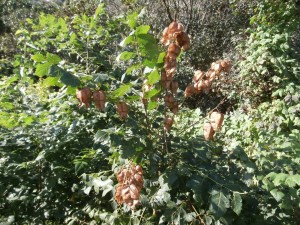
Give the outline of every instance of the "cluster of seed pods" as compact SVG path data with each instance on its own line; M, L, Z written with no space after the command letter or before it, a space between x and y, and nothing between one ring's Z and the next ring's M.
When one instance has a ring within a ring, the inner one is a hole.
M193 79L193 83L188 85L186 88L185 92L185 96L188 97L192 96L194 94L198 94L202 91L206 93L208 93L211 87L212 83L216 78L220 76L221 73L225 72L229 72L231 65L230 61L226 60L220 60L216 62L212 62L211 67L206 73L200 70L195 71Z
M164 99L166 107L175 115L176 115L179 109L179 105L174 96L176 96L178 88L178 81L173 79L176 72L177 58L181 52L181 49L186 50L190 47L190 39L188 35L184 32L184 28L183 24L173 21L169 26L164 29L163 34L161 41L163 45L168 46L167 53L164 59L164 68L161 73L161 85L165 92ZM169 132L173 122L173 116L165 116L164 129Z
M210 119L204 125L204 136L205 140L209 141L214 139L214 135L216 131L218 131L221 127L223 123L224 118L224 114L215 111L210 114Z
M124 203L132 208L133 211L137 205L140 204L139 200L140 196L140 192L143 187L144 183L143 176L143 171L141 166L139 165L132 165L122 169L117 174L118 185L116 189L115 195L115 199L120 206L123 202Z
M100 90L97 90L93 92L90 88L86 87L85 88L79 89L76 92L76 96L80 102L79 104L79 108L83 107L84 106L87 108L89 108L91 103L91 100L93 100L97 109L101 110L102 112L105 108L106 97L104 91Z

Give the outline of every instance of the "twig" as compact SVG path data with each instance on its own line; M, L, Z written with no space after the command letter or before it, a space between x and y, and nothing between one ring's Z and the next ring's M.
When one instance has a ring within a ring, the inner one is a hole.
M227 97L225 97L219 102L221 103L217 103L219 104L214 108L208 112L208 116L209 115L216 109L221 105L222 105Z
M171 14L170 9L165 0L162 0L163 3L165 7L169 18L171 22L174 21L174 20Z
M192 203L191 205L193 209L197 215L197 216L199 219L201 223L201 224L206 225L202 218L201 217L199 213L196 209Z

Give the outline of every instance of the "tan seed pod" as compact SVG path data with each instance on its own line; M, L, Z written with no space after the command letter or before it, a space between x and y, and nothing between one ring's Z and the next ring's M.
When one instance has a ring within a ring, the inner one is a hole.
M219 62L213 62L211 65L211 69L213 70L218 74L221 72L222 68L221 63Z
M177 31L178 29L178 23L175 21L171 23L168 27L168 33L173 33Z
M117 179L119 183L123 183L124 179L124 173L120 172L117 174Z
M212 112L210 116L211 124L214 131L216 131L221 128L222 125L224 120L224 114L217 112Z
M188 97L192 96L195 92L194 85L193 84L189 84L186 88L184 93L185 97Z
M179 46L185 50L187 50L190 46L190 39L188 35L184 32L180 32L176 34L176 42Z
M228 60L223 60L221 61L222 71L229 73L228 72L230 71L231 67L232 66L230 61Z
M193 80L194 82L198 82L200 80L204 78L205 74L204 72L200 70L196 70L194 74Z
M210 141L208 140L213 140L214 133L215 133L210 122L206 122L204 125L204 129L203 127L204 132L204 136L205 140Z
M175 100L173 95L170 93L169 93L165 95L164 98L165 103L168 108L172 108L173 104Z
M135 168L137 172L141 175L143 174L143 170L141 166L139 165L138 164Z
M123 200L121 193L122 191L122 186L119 185L116 189L115 196L115 198L117 202L119 205L122 204Z
M211 82L216 79L217 75L216 71L215 71L211 69L207 72L206 78L207 76L207 79Z
M94 92L93 95L93 99L97 109L101 110L101 111L105 109L105 103L106 99L104 91L100 90L98 90Z
M80 101L79 108L82 108L80 107L85 106L87 108L91 107L90 106L90 104L91 98L93 94L91 90L89 89L91 88L85 87L87 88L80 89L76 91L76 96L79 100Z
M174 54L175 56L175 60L176 58L180 53L181 51L181 49L177 44L173 43L169 45L167 52L169 52L166 54Z
M164 123L164 129L168 132L169 132L173 124L173 120L174 121L172 117L166 117Z
M117 102L117 111L121 119L126 119L128 114L128 107L126 103L124 102Z
M135 179L137 183L142 184L143 184L143 178L141 174L136 174L134 175L134 179Z
M179 87L178 81L173 80L171 83L170 88L173 95L176 95Z
M174 102L172 106L171 111L176 115L178 113L179 109L179 103L178 102Z
M132 184L133 185L128 186L130 187L130 195L131 199L135 200L139 199L139 191L136 186Z

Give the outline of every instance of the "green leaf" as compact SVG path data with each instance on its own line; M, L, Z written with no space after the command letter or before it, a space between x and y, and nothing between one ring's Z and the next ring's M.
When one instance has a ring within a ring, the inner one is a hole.
M42 77L49 74L48 73L48 72L51 66L51 64L47 62L43 64L38 64L36 68L35 74L40 77Z
M136 55L136 53L125 51L123 52L117 56L116 60L118 61L122 60L126 61L135 57Z
M270 191L271 194L276 200L278 202L285 196L283 192L282 192L277 189L272 189L274 190Z
M68 86L66 92L66 94L75 96L76 92L76 87L74 87Z
M276 175L274 180L273 181L274 185L277 186L282 185L280 184L284 183L288 176L288 175L284 173L280 173Z
M137 36L138 38L138 43L139 49L142 54L142 56L146 57L146 58L151 60L149 61L153 61L157 62L157 59L159 55L159 52L157 42L155 38L150 34L141 34Z
M7 109L7 110L14 109L15 108L13 104L9 102L0 102L0 108Z
M227 209L228 208L230 207L230 203L228 198L226 197L222 191L217 190L213 190L211 194L210 204L209 208L212 213L217 217L221 217L222 216L226 213Z
M137 36L138 35L143 34L147 34L150 29L150 26L148 25L142 25L137 27L135 32Z
M50 87L55 86L60 87L63 85L59 82L59 78L57 77L46 77L48 78L44 79L42 85L45 87Z
M126 92L129 91L132 85L128 84L127 84L125 85L124 85L120 87L114 91L112 92L112 96L115 98L117 98L125 95Z
M239 215L242 209L242 199L239 193L234 192L233 195L231 203L231 206L234 212L238 215Z
M66 85L74 87L78 87L80 84L80 80L76 77L70 73L69 72L65 72L60 78L60 81Z
M135 42L134 41L134 36L131 35L127 37L121 41L119 45L122 47L125 47L127 44Z
M285 180L285 184L289 186L290 187L295 187L296 185L296 180L295 182L294 177L295 176L291 175Z
M44 55L42 54L36 54L32 56L31 59L37 62L41 62L46 61L46 59Z
M61 61L61 59L58 55L54 54L47 53L46 58L48 63L52 65L57 64Z
M151 101L148 103L147 110L152 110L157 108L158 106L158 102L156 101Z
M293 179L297 184L298 185L300 186L300 175L298 174L294 175L293 174Z
M157 62L157 64L163 64L164 63L164 59L166 55L166 52L161 52L159 55Z
M55 77L61 77L63 75L64 71L63 69L56 65L52 65L49 69L49 75Z
M148 75L148 79L147 83L151 85L155 84L156 82L160 80L160 73L159 75L158 70L154 70Z
M151 98L159 94L161 90L159 89L154 88L152 89L147 93L145 94L145 98Z
M131 29L133 29L137 26L137 22L138 14L139 13L135 12L127 16L127 23Z

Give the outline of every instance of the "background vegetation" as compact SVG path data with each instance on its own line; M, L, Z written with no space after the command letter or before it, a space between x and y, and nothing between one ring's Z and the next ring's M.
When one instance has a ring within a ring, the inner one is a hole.
M0 7L0 224L235 224L239 225L270 224L299 224L300 218L300 60L300 2L296 0L266 0L262 1L230 0L215 1L173 0L124 0L106 1L71 0L67 1L1 0ZM164 92L160 86L160 75L166 48L159 42L164 28L173 20L182 22L191 39L191 47L178 57L177 73L174 78L179 82L179 91L176 98L180 106L170 133L164 131L164 118L173 114L166 109L163 99ZM133 212L126 204L119 206L114 198L117 181L115 174L124 166L132 163L141 165L144 171L144 187L141 192L141 204ZM195 70L208 71L212 62L226 58L231 60L233 66L230 72L221 76L214 82L210 92L184 98L184 90L191 81ZM79 107L75 89L84 87L105 90L107 101L105 110L100 112L93 103L90 108ZM212 109L226 114L222 129L216 133L214 141L205 141L203 135L203 125L208 119L208 114ZM121 100L129 105L128 119L122 120L117 114L115 104ZM142 86L146 79L153 89L146 95L147 107L141 102Z

